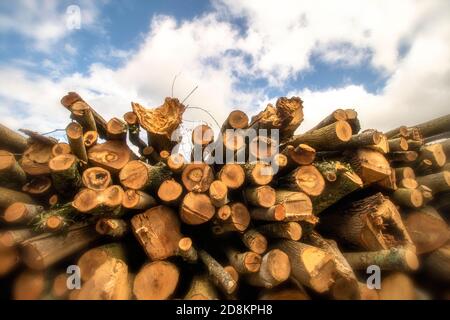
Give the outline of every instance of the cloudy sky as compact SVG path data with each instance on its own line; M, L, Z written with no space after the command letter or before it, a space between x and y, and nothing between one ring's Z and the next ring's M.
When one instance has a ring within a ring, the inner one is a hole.
M199 86L186 102L189 106L207 109L220 124L231 110L239 108L253 115L280 96L300 96L304 102L305 121L299 131L305 130L338 107L355 108L359 112L363 127L385 130L403 124L410 125L449 113L450 107L450 0L414 1L359 1L239 0L91 1L22 0L18 1L1 1L0 6L0 122L16 129L26 127L42 132L64 127L69 120L68 112L58 102L67 91L77 91L107 119L130 110L130 102L135 101L149 107L160 105L165 97L173 95L183 100L194 87ZM214 120L206 113L193 108L184 114L187 121L200 119L214 126ZM80 14L80 28L76 28L78 7Z

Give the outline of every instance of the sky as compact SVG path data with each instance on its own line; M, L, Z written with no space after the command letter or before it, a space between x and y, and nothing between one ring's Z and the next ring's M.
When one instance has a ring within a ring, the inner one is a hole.
M240 109L253 116L281 96L299 96L303 100L305 119L298 132L304 132L337 108L353 108L358 111L362 127L386 130L403 125L413 125L450 112L450 0L345 1L255 0L168 0L162 1L114 0L19 0L0 2L0 122L14 129L28 128L42 133L65 127L70 120L68 112L60 104L60 99L67 91L76 91L105 118L118 117L131 110L130 102L135 101L149 108L161 105L168 95L184 100L193 89L198 87L184 102L191 107L183 115L187 123L199 121L215 126L223 122L230 111Z

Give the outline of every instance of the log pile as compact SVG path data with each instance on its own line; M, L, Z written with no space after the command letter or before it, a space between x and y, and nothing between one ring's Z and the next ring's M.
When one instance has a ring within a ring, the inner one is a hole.
M176 130L181 124L185 107L177 98L166 98L161 106L148 109L135 102L123 117L106 120L74 91L61 98L61 103L70 113L71 120L66 127L67 143L23 128L20 134L0 124L0 272L2 295L15 299L125 300L130 299L363 299L417 299L450 297L450 163L450 114L410 128L402 126L384 133L373 129L362 131L356 110L339 108L307 132L296 134L303 120L303 101L297 97L279 99L252 118L238 110L231 112L216 135L208 125L197 126L192 133L192 156L176 152ZM381 288L367 287L368 269L375 265L381 270Z

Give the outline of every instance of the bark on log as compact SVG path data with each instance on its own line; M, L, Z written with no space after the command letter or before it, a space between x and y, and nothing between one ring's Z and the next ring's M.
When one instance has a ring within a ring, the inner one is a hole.
M55 232L60 231L68 227L75 222L74 214L75 210L70 203L56 208L44 211L35 216L33 222L35 230L41 232Z
M447 131L450 126L450 114L447 115L433 119L429 121L416 125L415 128L419 129L423 137L427 137L442 133L446 131Z
M263 256L261 261L261 265L257 273L250 274L245 278L250 284L254 286L268 288L272 288L282 283L288 279L290 275L291 269L289 258L286 253L278 249L273 249L268 252Z
M3 216L3 220L7 223L12 224L27 223L32 221L35 217L41 213L45 209L39 205L29 204L22 202L15 202L6 208Z
M270 238L286 239L291 240L298 241L302 236L302 228L299 223L295 222L278 222L274 223L266 224L256 227L256 230L260 232L264 235Z
M187 191L192 192L190 191L197 192L206 192L209 188L214 179L214 175L211 166L205 163L189 163L183 170L181 179L183 184Z
M77 158L86 163L88 162L88 158L83 138L83 128L77 123L74 122L69 124L66 128L66 132L68 141L71 148L72 152Z
M107 123L107 138L110 140L119 140L123 141L126 139L127 133L127 124L123 121L117 118L111 118Z
M286 216L286 210L283 204L278 204L268 208L254 208L250 210L250 215L253 220L270 221L281 221L285 220Z
M244 252L239 252L238 250L231 248L226 248L225 252L230 263L236 270L237 272L241 274L254 273L259 271L261 264L261 257L260 255L250 251Z
M177 255L181 257L185 261L189 262L190 263L196 263L198 259L198 255L197 251L194 247L193 244L192 239L188 237L184 237L179 240L178 244Z
M183 299L186 300L218 300L218 295L212 282L208 278L207 276L203 275L196 275L192 280L189 288L186 294Z
M306 194L310 196L319 196L323 191L325 187L325 181L321 173L316 167L312 165L306 166L300 166L295 170L284 177L279 179L278 184L280 186L288 188L292 190L304 192Z
M226 232L235 232L233 231L241 232L245 231L248 227L250 222L250 214L246 206L239 202L235 202L226 205L218 209L217 213L217 217L214 221L214 225L213 230L216 234L220 234Z
M189 192L183 199L180 208L180 217L183 222L192 225L196 225L205 223L210 220L214 216L215 212L215 208L212 203L210 199L207 195L193 192Z
M420 185L424 185L430 188L434 194L442 192L449 191L450 189L450 172L448 171L443 171L438 173L427 175L428 176L417 177L417 181Z
M264 235L254 229L250 229L246 231L241 235L241 237L242 241L247 248L252 251L258 254L263 254L267 249L268 242Z
M130 189L139 190L149 190L153 191L157 191L162 182L170 178L171 177L171 173L164 164L160 164L153 166L139 160L133 160L126 164L122 169L119 174L119 178L123 186Z
M415 253L409 248L394 247L387 250L365 252L359 252L343 253L346 259L353 269L358 270L366 270L371 265L375 265L379 266L381 270L400 271L404 271L408 272L417 270L419 266L419 261Z
M112 238L117 239L121 238L127 234L129 230L129 223L122 219L112 218L100 218L96 224L96 231L101 235L108 236Z
M435 279L441 281L445 283L450 283L450 243L446 244L437 250L431 253L425 260L424 265L426 272Z
M389 146L389 150L390 152L403 151L408 151L409 147L408 142L404 137L401 137L399 138L388 140Z
M20 153L24 152L27 147L27 141L25 137L3 125L4 124L0 124L0 135L2 138L0 142L0 148L6 150L7 150L13 153Z
M73 194L82 184L82 179L79 172L78 167L79 163L77 158L71 154L63 154L51 159L49 163L49 167L51 171L51 175L54 188L61 194Z
M134 279L133 292L135 296L138 300L165 300L170 298L176 290L180 277L180 273L176 265L166 261L154 261L143 266Z
M318 129L325 127L338 121L346 121L347 119L347 115L344 109L336 109L336 110L326 117L315 126L308 130L307 133L311 132Z
M361 128L360 122L358 118L358 114L356 110L352 109L345 109L345 110L347 117L347 121L350 125L354 134L358 134L360 132Z
M17 162L13 154L7 151L0 150L0 185L9 188L18 188L22 186L26 180L26 174Z
M383 135L381 132L374 130L368 130L359 134L355 134L351 136L350 140L346 141L342 141L334 146L335 150L357 149L360 148L378 145L383 141Z
M223 291L227 294L231 294L235 291L237 287L237 283L232 277L213 257L203 250L199 250L198 253L200 259L203 263L208 271L210 277L219 287Z
M7 230L0 232L0 251L7 248L11 248L16 246L20 244L26 240L34 236L34 234L33 230L29 229L15 229L13 230Z
M446 162L447 158L442 145L440 143L436 143L436 144L429 145L427 146L423 146L420 150L420 155L418 159L416 160L419 162L425 159L431 160L432 162L433 169L438 169L444 166Z
M259 187L253 187L245 189L245 198L248 203L254 206L265 208L270 208L275 204L276 198L276 192L272 187L268 186L261 186Z
M400 151L396 152L393 152L389 154L389 158L391 161L408 163L415 162L418 157L418 153L415 151Z
M211 183L209 190L209 194L211 201L211 202L214 206L218 208L223 206L229 202L228 197L228 188L226 184L220 180L216 180Z
M397 136L406 137L408 136L408 128L405 126L401 126L397 128L386 132L385 133L385 134L389 139L397 137Z
M423 197L422 193L418 190L416 189L398 188L392 195L392 199L393 199L395 203L399 204L399 205L411 208L418 208L422 206L423 204Z
M279 189L276 192L276 205L282 205L284 209L285 214L284 221L305 221L314 224L317 222L317 218L313 214L313 206L310 197L304 193L287 190Z
M36 202L27 194L9 189L1 187L0 188L0 208L6 208L16 202L22 202L28 204L35 204Z
M387 160L384 155L379 152L372 150L363 148L356 151L356 152L348 155L348 161L354 170L357 175L362 179L364 185L368 185L375 182L379 181L391 175L391 168Z

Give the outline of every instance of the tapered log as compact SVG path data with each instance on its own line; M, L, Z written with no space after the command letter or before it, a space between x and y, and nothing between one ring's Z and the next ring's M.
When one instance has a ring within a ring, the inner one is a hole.
M203 250L198 250L198 256L205 266L208 272L209 276L219 287L223 291L227 294L231 294L235 291L237 287L237 283L232 277L213 257Z
M308 133L318 129L325 127L338 121L343 121L347 120L347 115L344 109L337 109L334 111L315 126L306 132Z
M23 250L23 261L29 268L37 270L43 270L56 263L72 255L82 249L93 243L100 238L99 234L95 232L93 225L81 224L71 226L65 234L54 234L50 233L39 235L27 240L22 244Z
M176 153L178 154L171 154L167 160L167 166L173 173L177 174L182 173L186 165L186 160L182 154Z
M126 254L125 249L122 244L118 243L112 243L104 245L88 250L78 259L77 264L80 269L81 280L84 282L92 278L97 270L99 268L106 262L110 259L114 258L122 260L125 260Z
M300 135L293 136L291 139L287 140L286 145L291 145L295 147L301 144L306 144L317 150L335 150L335 145L339 145L343 142L346 142L350 140L352 136L352 130L350 125L345 121L338 121L334 123L327 126L311 132ZM279 148L284 150L284 145Z
M185 195L182 201L180 208L180 217L183 222L192 225L196 225L204 223L208 221L213 217L215 212L215 208L212 203L210 199L207 195L193 192L189 192L189 193Z
M220 131L224 132L228 129L244 129L248 127L249 120L247 115L242 111L238 110L233 110L229 115L226 120L223 124Z
M42 143L38 141L32 141L24 152L22 157L19 162L21 167L28 175L32 176L45 175L50 173L50 169L48 167L48 163L52 157L52 145Z
M272 181L274 173L272 168L269 164L262 162L255 162L251 163L247 163L242 166L244 170L245 174L245 180L251 185L260 186L269 184Z
M357 175L362 179L364 185L368 185L375 182L379 181L391 175L391 168L387 160L382 153L372 150L363 148L356 151L356 152L349 155L348 158L349 163L352 167Z
M82 175L82 179L83 185L87 188L94 190L103 190L110 186L112 183L111 175L108 171L100 167L92 167L85 170Z
M148 210L141 214L135 215L131 220L132 229L136 237L151 260L163 260L176 254L178 247L178 243L182 236L180 232L180 222L174 211L168 207L162 206L158 206Z
M0 135L2 138L0 141L0 149L1 149L7 150L13 153L20 153L24 152L27 147L27 141L25 137L3 125L4 124L0 124Z
M225 164L219 172L217 178L225 184L228 189L234 190L239 188L244 184L245 180L245 173L242 167L238 164L232 163L228 163L230 164Z
M171 150L172 148L177 142L172 140L172 135L181 123L183 114L186 108L177 98L166 98L163 105L152 109L146 109L137 103L132 102L132 107L133 111L137 116L140 124L147 132L150 140L149 145L152 145L158 152L162 150Z
M366 270L371 265L375 265L379 266L381 270L410 271L418 270L419 262L415 253L411 249L405 248L390 248L389 250L385 250L365 252L357 252L343 253L346 259L353 269L358 270Z
M281 221L285 220L286 216L286 210L283 204L278 204L268 208L254 208L250 211L250 215L252 219L256 220L269 221Z
M188 237L184 237L179 240L178 244L177 255L178 255L184 259L182 260L184 260L190 263L194 263L197 262L198 258L198 254L196 249L194 248L193 244L192 239Z
M447 244L438 249L433 252L425 259L424 266L425 270L429 275L435 279L445 283L450 283L450 243Z
M29 140L34 141L36 141L53 146L54 144L58 143L58 140L52 137L46 136L34 131L26 129L19 129L18 131L22 132L23 133L29 137Z
M39 176L32 178L30 181L23 185L22 190L22 191L27 193L33 196L39 197L48 196L50 193L52 189L52 181L49 177L43 176Z
M11 188L19 188L25 183L26 179L26 174L17 162L13 154L7 151L0 150L0 185Z
M417 254L422 254L432 252L445 244L450 238L450 230L446 222L433 207L428 206L423 208L410 211L403 220L406 228L416 248Z
M20 244L26 240L34 236L34 234L33 230L29 229L16 229L12 230L0 231L0 251L7 248L11 248Z
M214 286L212 282L208 278L207 276L201 275L196 275L193 279L186 294L183 299L186 300L218 300L218 295Z
M220 234L227 232L235 232L233 231L241 232L245 231L248 227L250 222L250 214L246 206L239 202L235 202L223 206L218 209L216 217L214 221L213 233Z
M381 288L379 291L379 296L380 300L416 300L416 293L415 286L411 278L407 274L399 272L395 272L383 278L381 284Z
M216 180L211 183L209 190L209 194L211 201L212 204L216 207L221 207L228 203L229 202L228 197L228 188L226 184L220 180Z
M401 126L397 128L386 132L385 133L385 134L389 139L397 137L397 136L406 137L408 136L408 128L405 126Z
M351 138L347 141L342 141L333 146L335 150L355 149L373 146L380 145L383 141L384 136L381 132L374 130L368 130L359 134L355 134L351 136Z
M422 206L423 204L423 198L422 194L419 190L415 189L399 188L392 195L392 199L399 205L411 208L418 208Z
M260 268L261 264L261 257L260 255L250 251L246 252L240 252L232 248L227 248L225 251L231 265L235 268L237 272L242 274L258 272Z
M81 160L81 161L88 162L88 158L83 138L83 128L77 123L74 122L69 124L66 128L66 132L69 144L71 148L73 154Z
M35 201L27 194L9 189L1 187L0 188L0 208L6 208L16 202L22 202L28 204L35 204Z
M171 180L167 180L163 181L158 189L157 194L159 198L164 204L171 205L175 205L179 204L182 200L183 193L183 189L182 185L173 179L169 179Z
M390 152L403 151L407 151L409 148L408 141L403 137L399 137L399 138L388 140L389 146L389 150Z
M450 114L437 118L431 120L417 125L415 125L415 128L419 129L423 137L427 137L442 133L442 132L446 132L450 126Z
M7 223L12 224L26 223L31 221L45 209L39 205L29 204L22 202L15 202L6 208L3 216L3 220Z
M315 163L315 166L324 177L335 177L335 180L325 186L325 190L318 196L313 198L313 210L316 215L320 213L347 195L356 190L362 188L363 182L360 177L356 174L348 164L343 164L339 162L322 162L318 163Z
M300 166L295 170L279 180L278 184L283 187L289 188L289 189L303 192L310 196L319 196L323 191L325 187L325 181L322 175L318 169L315 166L309 165L307 166Z
M259 187L253 187L245 189L245 198L248 203L254 206L262 207L264 208L268 208L272 207L275 203L276 199L276 192L272 187L268 186L261 186Z
M82 179L79 172L78 167L78 159L74 155L70 154L63 154L65 155L60 155L50 160L49 164L53 185L58 192L62 194L70 194L75 192L82 184Z
M180 275L177 266L167 261L154 261L143 266L134 279L133 292L135 296L138 300L165 300L170 298L173 294L178 284Z
M264 235L270 238L278 238L292 240L297 241L301 239L302 233L302 229L299 223L295 222L278 222L274 223L266 224L256 227L256 230L260 232Z
M274 287L287 280L289 277L291 269L289 258L286 253L278 249L273 249L265 254L262 258L260 267L259 272L248 275L246 279L251 285L259 287L270 288Z
M415 151L400 151L396 152L393 152L389 154L389 159L393 161L399 162L410 163L416 161L416 160L418 157L418 153Z
M88 155L90 163L93 165L101 167L113 173L117 173L131 160L132 156L131 150L129 148L124 142L120 141L107 141L107 142L100 144L95 145L88 150Z
M268 242L264 235L254 229L250 229L246 231L240 236L242 241L247 248L252 251L258 254L263 254L267 249Z
M133 160L128 163L124 166L120 172L119 177L122 185L127 188L137 190L151 190L155 191L158 189L162 182L170 178L171 173L164 164L160 164L153 166L146 163L142 161L137 160Z
M107 122L107 138L110 140L125 140L127 135L127 124L123 121L117 118L113 118Z
M97 221L96 226L96 230L99 234L111 237L116 239L121 238L127 234L129 230L129 225L125 220L114 218L102 218Z
M96 131L86 131L83 135L83 139L85 147L86 148L88 149L93 146L97 144L98 140L98 132Z
M43 272L32 270L25 270L19 274L14 281L12 288L12 299L17 300L39 300L43 298L46 292L47 288L47 280L45 275Z
M359 248L370 251L384 250L399 245L412 245L412 241L408 233L394 204L380 193L374 195L357 201L349 203L345 203L322 217L320 225L322 229L330 234L343 240L347 243Z
M317 218L313 214L313 208L311 200L307 195L301 192L297 192L288 190L278 189L276 192L276 205L281 205L284 209L285 214L284 221L306 221L313 224L316 222Z
M441 144L439 143L438 143L430 145L424 146L420 149L420 155L417 161L420 162L423 160L427 159L431 161L432 163L432 168L434 169L438 169L444 166L446 162L446 156L443 148Z
M186 165L182 173L182 182L184 186L188 191L201 192L206 192L209 188L211 184L214 179L214 175L212 169L208 164L204 163L193 163Z
M287 254L291 263L291 277L292 277L301 284L310 288L317 292L322 293L328 290L333 283L336 269L336 267L330 254L323 250L306 244L290 240L283 240L276 243L274 247L279 249Z
M0 277L3 277L7 275L15 269L18 265L20 261L20 256L19 252L17 248L11 247L9 248L1 248L0 251Z
M51 150L53 158L54 157L55 157L62 154L70 154L72 151L70 145L66 143L57 143L55 144L54 144Z
M417 181L420 185L424 185L430 188L434 194L441 192L448 191L450 190L450 171L443 171L438 173L427 175L428 176L417 177Z
M332 286L330 292L333 299L340 300L349 300L359 299L361 296L358 281L352 268L340 250L335 240L325 239L313 230L312 232L308 233L305 240L310 244L323 250L332 256L335 264L337 275L335 282Z

